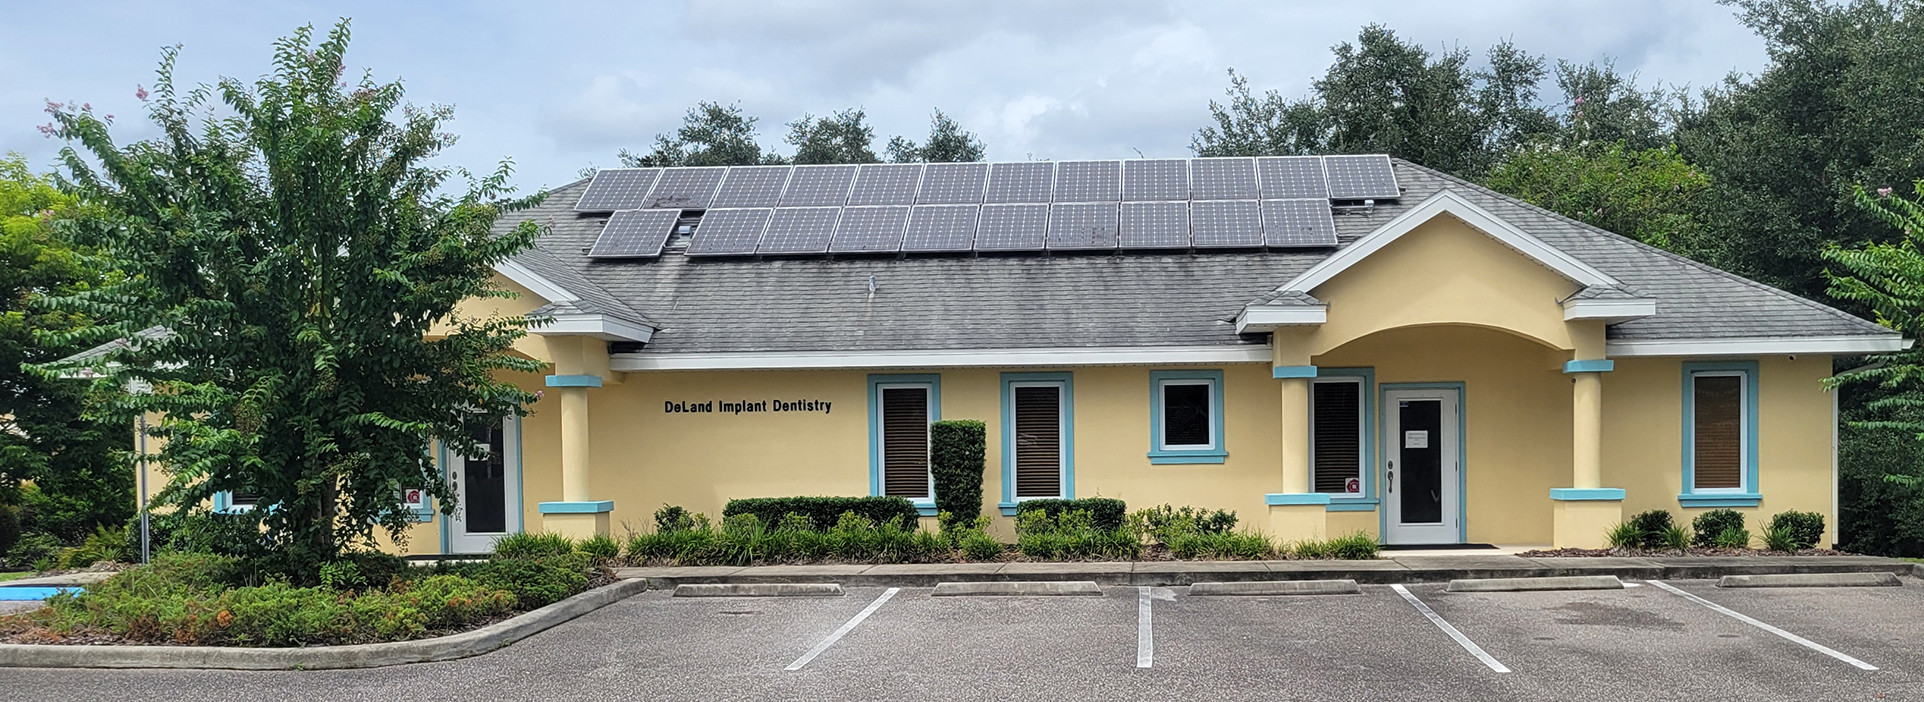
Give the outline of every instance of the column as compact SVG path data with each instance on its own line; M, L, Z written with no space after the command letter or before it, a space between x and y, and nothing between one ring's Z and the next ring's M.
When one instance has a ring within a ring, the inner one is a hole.
M1557 547L1600 548L1607 545L1606 531L1621 520L1624 490L1602 487L1601 463L1602 397L1602 373L1613 370L1614 362L1606 359L1593 358L1570 361L1564 364L1564 372L1572 381L1573 420L1572 425L1573 455L1571 487L1551 489L1553 505L1553 544Z
M1317 370L1314 365L1273 365L1272 376L1280 381L1281 493L1266 494L1265 501L1269 508L1271 535L1285 542L1325 538L1327 529L1326 513L1330 496L1312 491L1310 480L1310 387Z
M538 505L544 531L576 538L611 534L610 516L613 501L592 499L590 479L592 469L589 400L589 390L603 386L603 377L595 372L592 355L599 351L605 358L605 347L600 340L588 337L549 338L549 346L554 355L556 375L547 376L545 384L559 395L561 501L543 502Z

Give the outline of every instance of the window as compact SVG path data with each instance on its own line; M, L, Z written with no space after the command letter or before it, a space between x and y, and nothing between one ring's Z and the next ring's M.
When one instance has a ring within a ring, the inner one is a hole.
M1000 506L1005 515L1013 514L1017 502L1024 499L1073 497L1073 394L1070 373L1005 373L1003 377L1003 500Z
M1755 362L1685 363L1684 414L1684 489L1680 499L1685 506L1754 506L1758 500L1756 480L1757 450L1757 372Z
M871 494L904 497L916 503L927 515L933 515L933 488L930 470L930 425L940 418L939 375L871 375L870 382L871 456Z
M242 512L252 510L258 505L259 497L257 493L242 491L218 493L215 498L214 512Z
M1365 432L1364 382L1362 378L1317 379L1312 385L1311 410L1311 463L1313 491L1351 497L1362 497L1366 439Z
M1222 371L1159 371L1151 373L1152 393L1151 464L1223 463L1225 457L1222 403Z

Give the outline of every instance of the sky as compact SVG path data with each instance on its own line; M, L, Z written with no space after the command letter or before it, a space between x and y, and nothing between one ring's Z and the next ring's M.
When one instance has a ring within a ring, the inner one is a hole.
M151 86L162 47L181 45L177 84L212 83L225 76L249 81L268 72L273 40L309 23L320 33L344 16L351 19L350 76L369 69L377 80L402 79L411 103L452 105L459 142L440 159L481 173L510 157L523 190L568 184L587 166L616 166L619 149L643 151L698 101L734 102L759 119L763 145L787 154L784 122L860 106L877 131L876 151L893 135L924 138L932 109L940 108L987 143L989 160L1187 156L1195 130L1209 124L1208 101L1222 97L1231 67L1248 77L1253 88L1302 97L1332 61L1331 48L1377 22L1437 52L1460 46L1478 55L1505 38L1532 54L1583 62L1609 58L1647 84L1710 86L1732 72L1755 73L1767 63L1763 43L1734 19L1731 8L1705 0L1458 0L1450 2L1318 1L1181 2L1142 0L891 0L612 2L273 2L31 2L0 0L12 30L0 45L0 152L22 152L36 168L49 169L61 144L40 134L46 100L91 104L97 113L116 115L114 137L122 143L154 136L135 90Z

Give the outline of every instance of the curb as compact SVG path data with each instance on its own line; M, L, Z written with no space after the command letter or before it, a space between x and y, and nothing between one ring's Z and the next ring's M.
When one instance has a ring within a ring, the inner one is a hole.
M1723 576L1717 584L1718 588L1780 588L1803 587L1902 587L1903 583L1896 575L1889 573L1834 573L1828 574L1733 575Z
M1192 596L1284 596L1361 594L1360 586L1353 580L1303 580L1290 581L1197 582L1191 585L1188 594Z
M112 645L108 646L0 644L0 667L83 668L173 668L263 670L371 668L425 662L452 660L485 654L648 589L646 580L623 580L475 630L447 636L410 641L302 648L268 648Z
M1624 585L1617 577L1610 575L1577 576L1487 579L1460 579L1451 581L1447 588L1447 592L1513 592L1624 589Z
M834 583L770 583L766 584L683 584L675 587L672 597L839 597L845 594L841 586Z
M1088 596L1099 597L1103 596L1100 586L1092 581L1027 581L1023 582L950 582L938 583L930 595L939 597L954 596Z

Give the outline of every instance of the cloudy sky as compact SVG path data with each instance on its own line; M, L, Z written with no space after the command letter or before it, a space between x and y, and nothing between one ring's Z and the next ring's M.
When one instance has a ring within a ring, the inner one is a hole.
M1190 136L1208 121L1207 103L1227 86L1226 69L1237 68L1258 88L1301 96L1330 63L1330 47L1379 22L1435 50L1459 45L1477 54L1505 37L1531 52L1580 62L1609 57L1645 80L1701 86L1764 66L1764 47L1721 6L1707 0L1482 0L1435 2L1253 0L1245 2L1184 2L1141 0L985 0L930 2L918 0L534 2L35 2L5 1L12 30L0 45L0 151L24 152L37 167L49 167L59 145L39 135L45 99L90 103L99 113L117 114L116 138L134 140L151 134L134 92L151 81L161 46L182 45L178 78L189 84L265 73L272 40L299 25L353 18L352 64L382 79L404 79L411 101L455 105L460 142L445 158L479 171L512 156L523 187L565 184L584 166L612 166L621 147L643 149L699 99L738 103L762 120L763 143L787 153L781 122L853 106L867 109L882 144L891 133L922 138L932 108L942 108L987 142L991 160L1187 156Z

